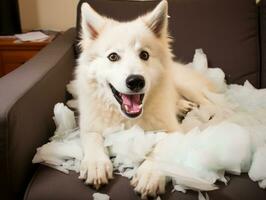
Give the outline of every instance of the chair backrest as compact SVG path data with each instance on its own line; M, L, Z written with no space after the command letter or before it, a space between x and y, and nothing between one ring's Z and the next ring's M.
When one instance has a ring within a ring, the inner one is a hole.
M169 27L171 35L174 39L173 48L176 59L186 63L191 61L196 48L203 48L209 59L209 65L212 67L221 67L226 73L226 78L229 83L242 83L248 79L255 87L261 87L261 76L262 72L260 52L261 53L259 30L259 9L254 0L221 0L217 1L211 0L168 0L169 4ZM82 3L87 2L96 10L103 15L119 20L129 20L141 15L155 7L159 0L142 1L112 0L80 0L78 8L77 23L77 29L80 30L80 8Z
M260 41L261 47L260 45L261 51L261 87L266 88L266 0L261 0L260 5L260 27L259 25L260 33Z

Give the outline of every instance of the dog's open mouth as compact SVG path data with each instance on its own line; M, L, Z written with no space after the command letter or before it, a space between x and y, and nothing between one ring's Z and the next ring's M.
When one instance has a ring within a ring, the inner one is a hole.
M121 106L121 109L128 117L133 118L138 117L142 112L142 103L144 96L144 94L137 94L139 93L131 94L125 94L118 91L110 84L109 84L114 96Z

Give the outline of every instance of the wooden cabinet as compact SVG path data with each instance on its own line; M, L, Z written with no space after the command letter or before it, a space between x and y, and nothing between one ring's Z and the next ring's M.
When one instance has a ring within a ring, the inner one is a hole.
M20 66L30 59L36 54L44 47L51 41L49 40L42 42L19 42L17 41L13 38L0 38L0 77L12 71Z

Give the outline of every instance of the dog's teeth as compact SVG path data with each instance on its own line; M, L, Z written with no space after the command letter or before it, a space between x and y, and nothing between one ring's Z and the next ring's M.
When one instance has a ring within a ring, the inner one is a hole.
M126 111L130 110L129 109L128 105L125 105L125 106Z
M139 109L140 109L144 106L142 105L143 104L139 105Z

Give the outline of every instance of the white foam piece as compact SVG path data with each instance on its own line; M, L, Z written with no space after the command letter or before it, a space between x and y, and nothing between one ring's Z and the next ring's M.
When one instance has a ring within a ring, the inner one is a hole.
M53 118L57 128L56 129L56 130L53 137L54 139L57 138L57 139L64 138L64 135L68 135L69 131L70 132L77 127L77 125L75 119L74 112L72 111L68 108L62 103L57 103L54 107L54 116Z
M244 86L234 84L229 86L229 88L226 92L225 94L230 100L238 103L241 108L246 110L248 111L252 111L263 108L265 109L266 107L266 100L265 102L266 96L266 89L261 89L259 90L254 87L247 81L246 81L244 85Z
M139 166L139 165L146 157L152 150L154 145L164 137L167 135L164 133L147 133L145 134L144 130L137 126L133 126L132 128L123 131L119 131L115 133L110 133L110 130L108 130L109 134L105 134L104 146L109 147L110 151L110 156L115 156L113 163L115 167L120 166L120 169ZM118 128L114 128L115 130ZM112 128L111 131L112 132Z
M63 168L67 170L65 171L72 170L78 172L79 172L79 169L80 163L83 157L83 155L79 138L75 138L75 139L60 141L52 141L38 148L36 153L32 161L34 163L43 163L55 166L56 167Z
M223 92L226 90L225 77L225 75L223 71L219 68L208 68L208 63L206 54L204 53L202 49L196 49L195 52L193 59L193 61L191 64L192 68L201 73L214 83L219 92Z
M161 200L160 196L157 196L156 200Z
M207 193L205 195L207 196L204 196L199 190L198 193L198 200L209 200L209 197Z
M193 59L192 65L194 69L200 72L204 72L207 71L208 67L208 63L206 54L203 51L203 49L196 49L195 52Z
M181 186L184 189L208 191L215 190L219 188L211 183L213 182L211 182L207 181L199 177L197 173L191 168L187 167L183 167L183 166L179 164L180 165L175 164L175 165L157 162L157 166L160 171L166 176L172 178L173 184L173 185L178 187L180 190Z
M172 192L176 191L184 193L186 193L186 191L188 188L184 186L176 184L173 184L173 188Z
M101 193L94 193L93 196L93 200L109 200L110 199L109 195Z
M249 177L254 181L266 181L266 145L262 146L263 147L258 148L253 157L253 161L249 171Z
M261 182L260 180L258 184L260 188L265 189L266 189L266 180L262 180Z
M246 166L250 164L251 150L250 152L251 146L248 132L238 125L226 122L224 122L217 125L211 126L202 131L196 128L185 135L177 132L166 137L155 147L153 159L159 163L159 169L169 176L177 179L177 183L180 185L195 189L204 190L208 191L218 188L212 185L218 180L224 181L224 177L221 173L222 170L236 174L240 174L241 170L246 168Z

